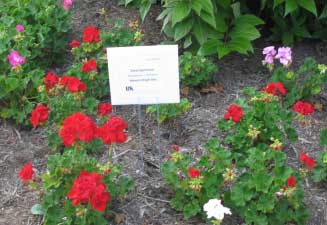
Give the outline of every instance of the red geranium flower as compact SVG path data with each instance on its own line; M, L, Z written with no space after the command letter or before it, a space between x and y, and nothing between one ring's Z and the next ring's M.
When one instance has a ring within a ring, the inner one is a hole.
M108 115L106 114L111 114L112 112L112 105L109 103L101 103L99 104L98 105L98 109L97 114L103 116Z
M25 184L26 183L30 180L31 180L34 174L33 167L32 163L30 162L26 164L25 165L21 170L19 173L20 180L21 178Z
M200 176L200 170L193 168L189 168L188 172L190 177L192 178L196 178Z
M82 68L82 72L85 73L92 71L97 69L97 64L96 60L92 59L88 61L83 64Z
M126 141L127 140L127 136L125 132L124 131L127 127L127 125L125 121L121 118L116 116L114 116L109 118L109 119L105 124L98 128L98 137L102 139L103 142L107 144L118 143L122 143Z
M87 116L81 113L77 112L67 117L63 122L63 128L59 131L59 135L60 135L64 145L67 146L71 146L75 141L79 140L83 141L88 142L92 141L96 136L97 132L97 129L95 123Z
M90 201L90 203L92 206L94 210L100 211L104 211L107 205L107 203L110 199L110 194L107 192L105 192L106 188L104 184L99 184L95 189L95 191Z
M295 177L294 176L290 176L287 180L288 187L295 187L296 183L297 183Z
M72 49L75 48L79 47L81 43L77 40L73 39L75 40L72 40L69 44L69 45Z
M309 102L302 101L298 101L294 104L293 109L293 111L299 113L303 115L308 115L313 113L314 111L314 106Z
M49 90L57 85L59 81L59 76L58 78L57 74L50 72L48 72L44 79L44 83L47 91L49 91Z
M40 104L38 105L37 105L33 111L32 110L30 121L34 128L35 127L41 122L45 122L48 118L48 115L49 107L47 107L41 104Z
M308 154L302 152L300 155L300 161L306 165L310 168L314 168L315 164L315 163L314 159L313 159L307 155Z
M177 145L173 145L172 148L174 151L178 152L180 149L181 148Z
M77 77L69 76L64 75L64 76L61 77L60 84L62 86L67 86L68 90L72 93L75 93L81 91L85 91L87 90L87 86L79 79Z
M237 123L237 122L241 122L240 121L243 116L243 112L241 107L235 104L232 104L227 110L226 114L224 115L224 119L227 120L229 120L231 117L233 121Z
M262 90L265 92L276 96L277 94L278 96L278 92L282 94L282 95L286 95L286 90L283 84L284 83L278 82L270 82L272 83L268 83L268 85Z
M102 182L102 176L97 173L90 173L84 170L80 172L79 177L75 180L71 189L68 194L69 199L73 200L72 203L74 207L80 203L84 204L89 201L92 206L94 210L103 211L105 210L107 203L110 199L110 196L108 192L106 192L106 186Z
M89 26L85 28L83 32L83 42L88 43L96 42L97 43L101 41L100 36L100 31L94 27L93 26Z

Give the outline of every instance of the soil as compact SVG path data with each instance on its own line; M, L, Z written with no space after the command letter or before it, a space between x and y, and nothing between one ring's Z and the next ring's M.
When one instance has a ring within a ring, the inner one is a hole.
M214 80L224 87L224 92L202 94L197 90L191 89L188 97L191 102L191 109L176 121L161 125L160 132L160 155L157 146L157 127L153 117L145 114L145 108L141 107L142 140L140 140L138 131L139 127L138 108L134 106L120 106L114 107L114 113L127 120L129 126L128 131L129 138L128 142L119 146L116 151L114 157L124 168L124 173L134 178L137 184L135 190L127 196L124 202L115 203L114 211L124 217L121 224L130 225L202 225L201 220L196 217L186 221L181 213L175 211L168 205L172 193L164 181L159 170L160 163L167 159L168 154L173 144L179 144L183 151L198 155L203 151L206 141L211 137L217 137L221 135L216 127L217 121L224 115L226 107L239 97L243 88L253 86L259 89L265 85L270 76L266 69L260 63L262 59L261 50L264 46L271 44L265 40L260 40L255 44L256 48L253 54L247 56L232 54L217 62L219 72L215 75ZM29 192L27 188L23 186L17 175L21 167L27 162L31 161L36 169L36 174L40 175L45 171L47 158L52 153L46 143L43 129L29 130L19 130L18 127L6 121L0 121L0 225L33 225L42 224L42 217L31 215L30 207L40 201L34 192ZM100 8L105 9L110 22L118 18L133 19L139 19L138 11L134 9L127 9L117 5L116 1L94 0L75 0L72 9L72 30L70 34L70 38L80 39L83 28L90 24L105 29L112 23L107 25L99 13ZM298 160L298 153L304 151L315 157L321 149L319 145L319 132L322 128L327 127L327 92L325 87L318 100L323 103L323 110L315 112L310 118L311 124L305 127L297 126L297 130L300 138L298 143L287 147L288 163L295 168L299 167ZM311 218L306 225L327 225L327 200L326 183L315 184L308 179L305 183L305 204L311 212ZM319 63L327 63L326 42L303 42L296 45L293 52L294 58L293 66L296 67L302 63L305 57L310 56L315 57ZM159 12L159 8L155 6L141 26L145 31L144 41L146 45L158 44L166 39L161 34L161 24L155 20ZM244 223L234 215L226 219L223 224L235 225ZM141 150L144 149L144 167L142 171ZM69 56L66 65L57 69L63 72L69 64ZM99 159L106 157L104 153Z

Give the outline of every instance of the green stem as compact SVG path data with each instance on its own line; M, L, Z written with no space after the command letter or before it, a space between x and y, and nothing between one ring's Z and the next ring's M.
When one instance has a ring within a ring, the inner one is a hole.
M116 144L112 143L109 148L109 162L110 166L112 163L112 155L115 145Z

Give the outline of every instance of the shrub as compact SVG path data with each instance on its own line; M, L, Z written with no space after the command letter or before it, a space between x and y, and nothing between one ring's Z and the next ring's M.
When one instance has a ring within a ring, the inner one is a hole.
M69 28L69 12L64 10L62 6L57 4L57 0L31 1L23 1L5 0L0 3L1 10L0 21L0 56L1 60L0 67L0 83L1 89L0 93L1 107L0 116L3 118L12 118L18 123L23 123L36 101L37 91L37 87L41 84L43 76L42 70L51 65L58 59L62 59L64 57L57 57L62 55L67 42L66 35ZM20 62L14 62L18 55L22 57ZM17 53L15 58L13 53Z
M159 120L158 122L162 123L168 119L175 119L179 116L186 112L189 108L190 107L190 103L187 98L182 98L180 101L180 103L173 104L169 104L153 105L147 107L146 112L146 113L150 113L154 115L155 117L157 114L157 110L159 110Z
M180 82L182 87L189 86L199 87L203 87L207 86L212 79L213 74L218 71L217 70L217 66L210 60L204 57L198 55L194 55L190 52L184 52L179 58L179 66Z

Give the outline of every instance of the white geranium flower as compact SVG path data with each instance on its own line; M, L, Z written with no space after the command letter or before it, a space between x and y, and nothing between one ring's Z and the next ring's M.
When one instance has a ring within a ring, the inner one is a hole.
M232 214L229 208L225 207L221 204L221 200L215 199L211 199L203 206L203 210L206 211L207 215L208 220L209 219L213 217L218 220L223 220L224 216L224 214L228 214L230 215Z

